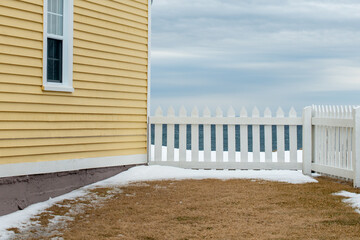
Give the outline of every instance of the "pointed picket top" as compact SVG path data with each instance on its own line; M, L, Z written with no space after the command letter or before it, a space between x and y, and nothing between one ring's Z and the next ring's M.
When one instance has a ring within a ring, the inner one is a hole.
M187 112L185 107L183 106L182 105L179 112L179 116L182 117L187 117Z
M292 118L296 118L297 117L297 113L295 109L293 108L295 107L291 107L289 113L289 117Z
M175 117L175 111L173 107L171 106L170 106L167 111L167 116L170 117Z
M271 118L272 116L271 110L267 107L264 112L264 117L267 118Z
M351 107L350 106L346 106L346 116L347 118L351 118Z
M313 105L312 108L313 108L314 116L314 117L318 117L318 109L317 105Z
M221 108L219 107L217 107L216 110L216 117L223 117L223 112Z
M203 111L203 117L211 117L211 113L210 109L206 106L204 110Z
M333 118L334 114L333 107L332 105L329 105L329 117L332 118Z
M285 116L284 112L281 107L279 107L276 113L276 117L281 118L283 118Z
M326 117L325 106L323 105L321 105L321 111L320 109L321 117Z
M243 106L240 112L240 117L247 117L248 116L247 109L244 107Z
M258 108L255 106L253 109L252 113L252 117L258 117L256 118L260 117L260 113Z
M199 111L197 107L195 106L192 111L191 113L191 117L198 118L199 116Z
M162 116L163 116L163 111L161 107L160 106L156 109L155 116L159 116L157 117Z
M227 112L227 116L230 117L235 117L235 111L233 107L231 106L230 106Z
M325 107L325 115L328 119L330 117L329 108L329 107L327 104Z
M336 109L336 118L340 118L341 117L340 112L340 108L337 104Z
M340 115L339 113L340 118L344 118L344 108L341 104L340 109Z

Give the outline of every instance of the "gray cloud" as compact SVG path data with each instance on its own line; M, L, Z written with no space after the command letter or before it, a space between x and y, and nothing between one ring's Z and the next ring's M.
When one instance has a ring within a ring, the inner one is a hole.
M360 5L359 1L341 0L272 0L239 1L235 0L198 0L194 1L156 0L153 6L153 20L152 43L153 47L152 64L152 106L169 104L180 105L186 103L190 105L263 105L275 106L280 105L301 107L316 102L333 102L335 97L339 103L355 104L358 98L351 99L347 91L360 91L359 75L360 57Z

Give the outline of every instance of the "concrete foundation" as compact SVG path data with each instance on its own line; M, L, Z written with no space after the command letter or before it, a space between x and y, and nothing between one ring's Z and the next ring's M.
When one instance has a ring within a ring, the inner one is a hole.
M136 165L128 165L126 166L111 167L105 168L89 169L74 171L54 173L33 175L12 177L0 178L0 216L19 210L21 210L30 205L39 202L64 194L81 187L113 176L130 168Z

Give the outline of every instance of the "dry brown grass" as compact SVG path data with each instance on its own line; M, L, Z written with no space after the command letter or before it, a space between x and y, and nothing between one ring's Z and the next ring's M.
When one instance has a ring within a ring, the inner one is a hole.
M318 178L319 183L304 184L298 185L262 181L240 180L223 181L219 180L201 180L148 182L147 184L136 184L122 188L122 192L116 193L100 207L91 207L91 203L82 213L75 216L75 220L68 223L67 228L54 235L40 238L45 239L55 236L61 236L65 239L141 239L145 240L164 239L258 239L360 239L360 214L355 213L352 208L341 202L342 198L331 194L343 190L358 192L349 185L325 178ZM96 189L94 193L105 196L110 189ZM64 214L65 208L57 206L60 214ZM42 215L42 222L46 223L49 218ZM53 213L57 214L57 209L52 209Z

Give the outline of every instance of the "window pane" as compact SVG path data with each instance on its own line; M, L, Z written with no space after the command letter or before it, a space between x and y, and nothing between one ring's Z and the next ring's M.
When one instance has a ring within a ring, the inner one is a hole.
M63 0L48 0L48 33L62 36L63 34L63 4L64 4Z
M51 39L49 37L48 41L48 45L47 52L48 53L47 62L48 66L47 67L47 81L49 82L62 83L62 42L61 40Z
M63 15L63 0L48 0L48 12L58 14Z

